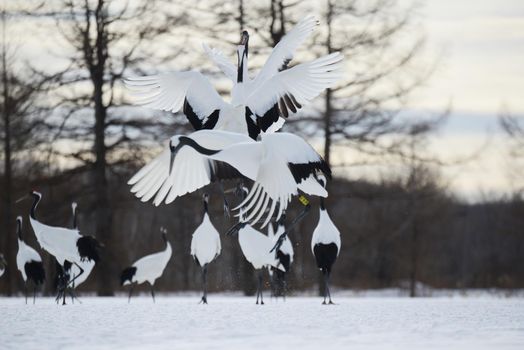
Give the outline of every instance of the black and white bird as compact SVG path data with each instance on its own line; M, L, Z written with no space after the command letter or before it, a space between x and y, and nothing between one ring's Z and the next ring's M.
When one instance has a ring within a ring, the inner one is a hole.
M285 235L285 236L276 253L277 258L279 266L283 266L284 270L276 269L274 283L275 291L276 296L282 295L285 300L287 289L287 274L289 273L291 265L293 262L294 254L294 250L289 235ZM277 223L278 227L276 233L271 236L273 244L275 244L280 236L286 231L285 224L285 215L283 215Z
M277 217L278 221L293 196L298 194L298 190L311 195L326 197L328 191L315 179L318 172L330 177L331 171L320 155L303 139L295 135L287 133L264 134L260 141L255 141L244 135L231 132L215 130L200 130L186 136L179 135L171 137L169 148L143 168L128 181L133 186L131 191L144 202L154 197L154 204L170 203L178 197L196 190L210 183L213 176L215 164L227 164L243 176L255 182L245 200L236 209L242 208L247 222L254 223L267 216L261 226L265 227L278 208Z
M33 305L35 302L37 287L43 284L45 279L45 271L42 260L37 251L25 243L22 238L22 217L18 216L16 220L17 222L18 250L16 260L18 269L21 274L25 284L25 293L26 305L27 303L27 284L30 280L33 284Z
M227 60L220 51L204 46L205 52L234 83L231 93L231 102L225 102L205 76L197 71L174 72L127 79L126 84L137 99L137 103L151 108L168 111L175 113L182 110L195 130L208 129L223 130L247 134L254 139L262 132L274 132L283 124L283 119L296 112L320 94L324 89L332 87L342 76L342 55L338 52L286 69L296 50L312 32L317 23L313 16L308 16L301 21L276 45L267 61L255 79L251 80L248 74L248 52L249 36L247 31L243 32L237 50L238 63L236 66Z
M72 288L74 289L87 280L95 265L95 260L84 259L86 260L81 261L76 264L72 264L70 270L70 274L73 281ZM73 219L72 228L78 230L78 221L77 208L78 206L76 202L73 202L71 206L72 207ZM82 269L83 273L79 273Z
M219 233L213 225L210 220L208 212L208 203L209 197L207 193L203 195L204 215L203 221L193 234L191 244L191 254L197 263L202 269L203 293L201 301L202 303L207 304L207 273L208 265L217 257L218 257L221 251L221 243Z
M256 304L259 304L259 297L260 299L260 304L264 304L263 297L263 268L268 268L273 267L277 269L284 270L283 266L280 265L278 260L275 256L275 254L270 252L274 244L273 240L269 237L258 231L248 224L246 224L238 230L238 240L243 254L247 261L251 263L251 264L257 272L257 295Z
M324 280L324 299L323 304L326 304L326 297L329 297L329 304L333 304L330 293L329 284L332 267L338 256L341 246L341 239L339 231L331 219L325 207L324 199L320 197L320 208L319 221L313 233L311 244L311 248L316 260L317 266L322 272ZM319 180L325 184L326 182L326 178Z
M4 274L7 267L7 262L3 254L0 253L0 278Z
M55 257L59 264L63 267L66 261L67 261L79 268L79 273L74 277L77 279L85 272L80 264L87 260L95 263L99 261L100 257L100 250L102 246L94 237L80 234L79 230L52 226L44 224L37 220L36 215L36 209L42 197L41 193L32 190L29 195L33 198L33 204L30 211L30 222L36 237L42 249L46 250L50 254ZM75 283L75 279L70 279L69 284ZM66 292L64 290L60 290L58 294Z
M167 247L162 251L142 257L131 266L124 269L121 274L120 279L121 285L123 286L131 284L128 301L129 303L135 283L140 284L147 282L150 284L152 298L155 303L154 285L156 280L161 277L171 257L172 253L171 245L167 239L167 229L161 228L162 237Z
M73 264L66 260L62 267L57 261L57 270L60 272L58 277L59 283L62 288L68 285L71 280L72 282L70 286L71 297L73 301L76 297L74 292L75 288L85 281L89 276L95 265L95 260L86 260L77 262L77 264ZM71 205L72 211L72 228L78 230L77 203L73 202ZM65 299L65 292L63 296ZM83 271L83 273L79 272Z

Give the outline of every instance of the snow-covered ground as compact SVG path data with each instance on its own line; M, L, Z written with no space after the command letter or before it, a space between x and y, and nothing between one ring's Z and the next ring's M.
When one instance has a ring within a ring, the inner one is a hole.
M414 299L389 297L365 298L334 296L338 305L322 306L318 297L290 297L286 302L266 300L266 306L256 306L253 298L234 296L219 296L211 294L209 298L210 305L198 305L199 296L158 296L156 304L147 296L134 298L129 305L125 297L109 298L84 297L81 304L57 306L51 298L39 298L36 305L25 305L23 298L0 298L0 349L272 349L429 349L524 349L524 299L483 297L459 298L420 298Z

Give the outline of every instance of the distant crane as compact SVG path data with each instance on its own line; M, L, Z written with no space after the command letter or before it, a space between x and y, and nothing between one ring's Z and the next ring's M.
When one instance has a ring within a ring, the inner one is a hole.
M82 275L80 272L80 268L75 265L70 263L69 261L65 261L63 267L57 263L60 273L61 271L62 277L59 273L59 280L61 279L60 283L68 283L71 277L72 281L70 288L72 301L76 298L74 291L76 287L77 287L87 279L95 265L95 261L89 260L79 261L78 264L84 272ZM72 228L78 230L77 206L77 202L72 202L72 214L73 212Z
M263 268L272 266L283 271L284 269L275 257L275 254L270 252L274 244L272 239L256 230L251 226L245 222L245 226L238 228L238 239L242 252L245 257L252 265L257 272L257 295L256 304L259 304L259 297L260 299L260 304L263 305L263 295L262 291L263 285Z
M64 266L65 262L68 261L79 268L80 273L63 288L59 291L59 295L66 292L64 288L74 283L75 279L84 273L84 269L79 265L86 260L98 262L100 258L99 252L102 246L94 237L81 235L77 229L72 229L50 226L42 223L36 219L36 209L43 195L36 191L30 191L29 196L33 197L33 204L30 211L30 222L40 246L49 253L54 256L60 265ZM65 305L65 296L62 303ZM22 197L19 201L26 197Z
M329 281L332 267L337 258L340 251L341 243L340 233L336 226L335 226L326 210L323 198L320 198L320 210L319 221L313 233L311 244L312 251L316 260L317 266L322 272L324 279L324 299L323 304L326 304L326 297L329 297L329 304L333 304L330 293L329 286ZM325 186L327 180L323 177L319 177L319 182Z
M170 244L167 239L167 229L161 228L162 237L167 246L163 251L145 256L136 261L132 266L126 268L122 271L120 279L122 287L131 283L131 288L129 293L128 302L130 301L134 286L134 283L141 284L145 282L149 283L151 287L151 293L154 303L155 301L154 286L156 279L162 276L164 270L172 255L172 249Z
M287 289L287 279L286 281L287 274L290 270L290 267L293 261L294 253L292 244L288 235L285 235L280 246L276 252L276 256L278 260L278 264L284 268L284 271L276 269L275 274L276 279L275 288L276 296L282 295L285 300ZM273 243L275 244L279 237L286 231L285 224L285 215L282 215L281 219L277 223L278 227L276 232L273 237Z
M35 303L37 286L42 285L45 279L45 272L41 257L35 250L24 242L22 238L22 217L18 216L16 220L17 222L18 250L16 260L18 269L22 275L25 285L25 299L27 305L27 282L32 281L34 289L33 290L33 304Z
M210 220L208 212L208 203L209 197L206 192L203 196L204 216L203 221L193 234L191 245L191 254L202 269L203 291L203 295L201 301L203 304L207 304L207 271L208 265L221 253L221 243L219 233L213 225Z

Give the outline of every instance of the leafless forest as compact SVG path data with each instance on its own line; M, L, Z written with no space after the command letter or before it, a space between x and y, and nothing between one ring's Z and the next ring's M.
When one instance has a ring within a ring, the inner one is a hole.
M202 219L201 191L179 198L172 204L158 207L138 201L130 192L126 181L148 160L159 152L164 141L175 133L191 132L184 115L157 112L132 106L121 78L167 70L201 69L212 79L226 96L230 92L217 70L207 61L200 46L202 40L223 50L232 60L241 29L248 29L253 37L251 52L254 64L260 66L272 48L296 22L309 13L315 13L321 24L301 52L305 59L340 50L348 62L344 81L318 98L311 107L290 118L283 129L308 137L332 168L335 176L329 187L328 210L342 234L342 248L332 276L333 285L343 288L370 288L403 287L414 295L417 282L436 288L524 288L524 187L516 185L512 194L473 203L461 201L448 187L440 172L447 162L428 152L427 138L446 121L447 106L442 106L442 113L405 118L401 115L406 100L434 71L432 64L420 65L417 58L425 43L423 32L417 26L416 7L402 8L395 0L249 1L196 0L192 2L152 0L123 1L95 0L16 1L2 9L0 136L2 156L0 253L5 255L9 267L0 280L0 293L10 295L23 291L23 283L16 268L15 216L24 215L24 233L32 247L38 246L27 220L30 202L14 203L32 188L44 193L39 209L40 220L51 225L71 226L71 201L78 201L80 231L94 235L105 245L101 262L80 290L106 296L122 290L118 283L119 272L138 258L163 247L159 227L166 227L174 249L172 260L157 285L160 291L191 291L200 289L200 270L190 256L191 235ZM248 294L255 292L255 275L241 254L236 237L222 236L222 254L210 268L210 291L242 290ZM316 290L319 279L309 242L318 218L318 203L313 199L313 209L290 235L296 254L289 279L290 291ZM42 67L37 58L18 57L23 38L9 34L9 28L26 22L28 32L42 32L54 39L55 66ZM508 113L500 116L500 126L515 145L500 157L510 157L517 177L522 175L524 125ZM222 234L236 221L224 216L218 188L210 185L212 221ZM402 171L384 171L379 177L348 180L346 175L356 168L376 163ZM44 292L53 293L54 261L43 251L48 273ZM354 162L344 156L349 149L365 156ZM300 207L296 202L288 216L295 216Z

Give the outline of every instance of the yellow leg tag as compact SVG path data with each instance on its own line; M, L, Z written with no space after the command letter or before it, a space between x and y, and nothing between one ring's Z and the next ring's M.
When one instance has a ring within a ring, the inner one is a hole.
M298 198L301 203L305 206L307 206L309 204L309 200L305 197L306 196L300 195L299 198Z

